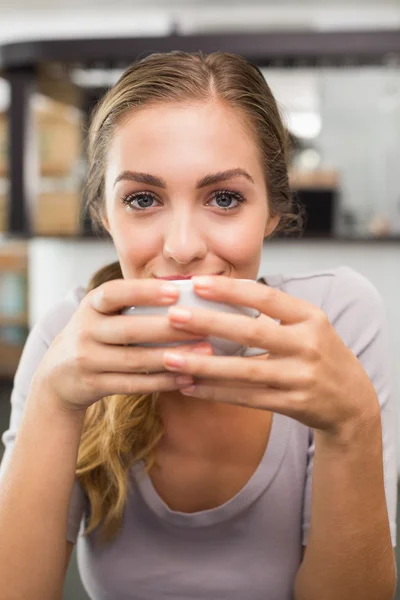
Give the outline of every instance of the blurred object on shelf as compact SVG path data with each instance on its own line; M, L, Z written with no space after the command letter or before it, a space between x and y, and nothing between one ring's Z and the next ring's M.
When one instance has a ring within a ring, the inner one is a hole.
M391 235L392 231L390 222L388 218L382 215L377 214L373 217L369 223L368 229L370 234L371 234L375 237L385 237Z
M0 377L14 377L28 332L28 324L27 271L28 261L26 243L16 242L2 242L0 246Z
M80 216L81 202L79 193L68 191L55 191L40 194L34 207L33 224L33 233L37 235L49 236L56 235L66 236L67 235L77 235L80 230ZM8 197L0 195L0 232L6 232L8 228Z
M340 232L339 230L340 235L350 237L354 237L357 233L357 221L355 213L351 210L347 208L343 208L340 212L339 218L340 220L339 224Z
M340 189L339 182L339 174L333 170L324 170L320 169L306 170L291 169L289 176L289 181L295 197L298 202L305 210L305 223L303 237L327 237L325 238L333 237L335 234Z
M78 235L80 224L80 211L81 207L79 194L72 192L67 192L58 191L51 193L43 193L39 196L34 215L34 233L38 235Z
M333 189L339 188L340 182L339 173L335 170L324 170L320 169L306 170L292 169L289 174L289 179L292 189L298 189L302 188L315 189L315 188L324 189L328 188Z
M47 101L37 104L34 109L35 123L38 135L40 168L41 174L47 176L66 175L72 172L80 158L82 147L82 123L78 112L57 102L45 100ZM0 176L8 176L8 113L3 111L0 115Z

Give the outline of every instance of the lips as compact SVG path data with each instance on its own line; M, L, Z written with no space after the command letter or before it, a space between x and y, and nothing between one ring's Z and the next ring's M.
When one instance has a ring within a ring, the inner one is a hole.
M178 274L169 276L165 276L159 277L161 276L154 276L158 279L169 280L188 280L196 276L205 276L220 275L224 272L220 272L218 273L203 273L187 275L186 276L182 275L178 275Z

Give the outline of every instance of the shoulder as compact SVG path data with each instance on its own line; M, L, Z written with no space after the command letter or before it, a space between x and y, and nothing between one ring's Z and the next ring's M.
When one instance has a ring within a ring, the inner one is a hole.
M48 346L51 342L67 324L79 306L86 293L85 287L76 287L71 289L68 293L40 318L36 325L36 327L40 332Z
M351 345L358 338L368 332L372 334L385 326L386 318L384 304L381 296L371 281L360 273L347 266L341 266L336 268L298 274L289 276L279 275L265 276L264 278L267 284L276 287L293 296L301 298L320 308L324 311L332 325L336 328L346 342Z
M268 275L263 277L267 284L280 289L291 295L301 298L319 307L326 312L332 314L336 313L345 306L357 305L357 309L361 306L366 310L370 309L374 310L383 308L382 298L373 283L360 273L347 266L340 266L335 268L302 273L288 276L284 275Z

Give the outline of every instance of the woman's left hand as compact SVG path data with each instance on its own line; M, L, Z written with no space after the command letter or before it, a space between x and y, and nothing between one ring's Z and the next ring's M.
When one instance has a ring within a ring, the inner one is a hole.
M193 278L196 293L205 299L243 305L257 309L261 314L256 320L250 317L201 309L189 309L185 319L182 307L170 307L169 312L171 326L197 335L214 336L228 339L249 347L265 348L267 354L255 357L216 356L191 353L179 353L178 349L164 352L164 365L167 370L194 375L195 385L181 392L194 397L268 410L286 415L310 427L335 434L346 432L349 426L358 428L366 419L376 418L380 412L378 399L374 388L358 359L341 339L323 311L317 306L255 281L241 281L221 276ZM202 278L208 285L198 285ZM279 325L274 319L281 320Z

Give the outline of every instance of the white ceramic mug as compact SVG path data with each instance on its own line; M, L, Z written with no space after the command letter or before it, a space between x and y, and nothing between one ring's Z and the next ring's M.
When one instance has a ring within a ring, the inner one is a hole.
M201 308L234 314L246 315L253 318L259 317L260 313L256 309L239 305L234 305L207 300L197 295L193 289L193 284L191 280L174 280L169 282L179 287L180 293L179 297L174 306ZM211 336L203 340L209 342L213 349L214 355L237 356L252 356L266 354L269 350L258 348L251 348L241 345L237 342L216 337ZM170 306L132 306L123 310L121 314L136 316L146 316L150 315L159 316L168 316L168 311ZM173 346L178 346L189 342L177 342L161 344L154 343L142 344L142 346L155 347L162 346L166 347Z

